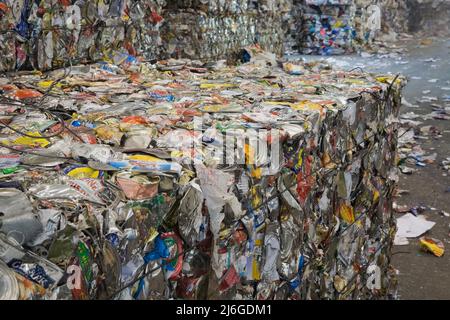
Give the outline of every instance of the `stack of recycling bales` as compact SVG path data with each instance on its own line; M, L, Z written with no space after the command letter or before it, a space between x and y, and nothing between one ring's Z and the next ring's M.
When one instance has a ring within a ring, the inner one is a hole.
M194 58L204 60L214 60L227 58L231 55L237 53L244 47L256 43L266 50L282 55L284 37L282 19L288 0L278 1L269 0L261 1L237 0L231 1L220 1L216 0L204 1L189 1L185 0L167 3L164 27L161 31L166 54L171 57Z
M185 57L206 60L212 60L228 57L248 45L258 43L265 49L282 55L284 36L282 18L287 11L290 0L273 0L255 1L245 0L223 1L216 0L206 1L158 1L154 0L104 1L60 1L0 0L0 14L1 38L0 51L4 58L0 63L0 72L5 71L29 69L48 70L72 63L94 61L117 52L122 55L141 56L148 60L165 57Z

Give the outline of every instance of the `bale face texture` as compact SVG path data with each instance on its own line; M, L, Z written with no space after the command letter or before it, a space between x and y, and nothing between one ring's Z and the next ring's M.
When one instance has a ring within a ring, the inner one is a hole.
M226 59L239 53L243 47L257 43L266 49L279 55L283 54L283 43L282 22L280 17L276 15L261 16L253 14L245 14L241 15L220 17L221 16L206 16L195 13L187 12L168 14L166 18L167 23L162 31L162 37L166 56L177 58L194 58L206 61L214 61L220 59Z
M348 0L338 1L329 0L325 1L321 0L306 0L304 4L304 12L302 17L304 25L302 32L304 33L303 38L303 47L302 52L308 54L322 54L326 55L350 53L353 51L353 41L355 37L355 33L354 18L355 18L353 2Z
M288 20L292 26L296 25L296 28L291 28L288 32L288 37L299 33L298 44L302 53L327 55L351 53L363 46L370 44L375 40L379 39L381 35L388 34L395 39L396 33L408 32L408 18L412 13L407 1L375 0L302 0L293 0L293 16ZM288 42L288 50L292 47Z
M281 144L286 165L276 174L250 179L250 193L238 198L247 210L242 221L251 232L244 251L236 245L224 251L226 236L234 233L231 225L223 224L217 247L222 254L217 257L219 267L214 267L214 255L212 265L215 272L210 274L208 298L252 298L255 294L258 299L349 299L390 298L395 297L395 273L390 264L391 248L396 229L396 224L392 204L397 178L395 157L397 141L396 124L390 121L397 115L400 104L398 87L385 96L386 100L367 94L348 102L346 110L329 105L323 113L303 111L304 120L301 125L309 128L303 133L288 139ZM219 290L230 269L235 267L241 276L236 287L224 292ZM254 292L249 283L258 282L257 288ZM239 171L233 176L248 178ZM382 97L386 92L386 87L380 91ZM241 185L243 181L235 180L234 184ZM268 199L272 200L260 207Z

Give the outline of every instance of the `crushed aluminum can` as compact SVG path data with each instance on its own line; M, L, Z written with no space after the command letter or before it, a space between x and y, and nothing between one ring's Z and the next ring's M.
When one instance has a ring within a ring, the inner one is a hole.
M150 177L143 175L132 175L126 172L116 174L116 181L118 185L122 190L128 199L136 200L140 200L149 199L155 196L158 191L158 187L160 179L158 176Z
M17 300L20 294L19 285L14 273L3 261L0 261L0 300Z

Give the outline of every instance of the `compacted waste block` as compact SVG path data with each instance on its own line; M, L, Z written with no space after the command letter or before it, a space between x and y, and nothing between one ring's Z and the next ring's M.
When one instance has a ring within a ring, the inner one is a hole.
M275 56L256 46L244 49L243 64L228 67L223 61L206 64L191 60L170 60L151 62L123 59L106 59L94 64L76 65L46 73L24 72L0 79L0 113L3 125L0 132L0 276L5 286L0 287L0 297L15 299L378 299L395 298L395 270L390 266L391 248L396 228L392 205L397 179L397 120L403 78L368 74L358 70L338 70L323 62L299 63L276 60Z

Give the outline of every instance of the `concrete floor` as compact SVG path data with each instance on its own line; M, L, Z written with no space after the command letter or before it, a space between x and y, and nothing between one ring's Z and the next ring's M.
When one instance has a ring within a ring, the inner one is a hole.
M443 176L444 171L440 166L441 161L450 156L450 120L427 120L420 126L433 125L443 133L443 137L437 140L429 139L421 143L422 148L429 154L437 152L438 156L436 162L425 167L410 175L401 175L399 188L410 192L397 199L398 205L406 205L410 207L421 205L438 209L423 212L427 219L437 223L426 235L442 240L447 251L441 259L419 250L418 239L410 239L408 246L394 246L393 265L399 270L399 298L411 300L418 299L450 299L450 218L439 215L440 209L450 213L450 176ZM439 87L450 87L450 39L434 39L431 45L418 45L417 41L409 41L403 45L409 50L402 55L376 56L363 58L358 56L332 57L325 59L348 70L358 66L362 67L365 71L397 74L400 73L410 78L404 90L404 98L409 102L420 106L416 108L403 107L402 113L412 112L419 114L429 114L432 110L430 103L419 103L415 100L424 96L435 96L440 98L444 95L450 95L450 91L444 91ZM431 90L431 93L423 94L422 90ZM429 82L430 79L439 79L436 83ZM323 57L304 57L309 60ZM424 62L430 58L437 59L435 61ZM411 79L411 77L421 77L421 79ZM437 104L446 105L441 100Z
M417 238L410 240L410 244L406 246L395 246L394 251L393 265L399 270L399 294L401 299L450 299L450 218L439 215L439 209L450 213L450 176L443 176L444 172L440 166L441 161L450 156L450 121L442 120L425 121L423 125L433 125L443 132L443 137L438 140L429 139L422 143L422 148L430 153L437 152L438 156L436 162L411 175L402 175L400 182L400 189L405 189L411 192L397 200L399 204L405 204L409 206L422 205L436 208L438 211L425 211L427 219L436 222L435 227L429 231L428 235L443 242L447 251L443 257L439 258L420 251ZM450 41L440 41L424 48L412 47L407 57L409 63L403 73L409 76L421 76L422 80L411 80L405 89L404 95L407 101L414 103L415 98L423 96L422 90L432 90L427 96L438 96L449 95L450 91L443 91L439 87L450 87L450 79ZM414 112L427 114L431 112L430 104L419 104L420 108L415 108ZM432 57L439 60L435 62L425 62L421 60ZM429 83L428 79L439 79L438 83ZM402 112L409 112L413 108L403 108ZM440 101L438 104L445 104Z

